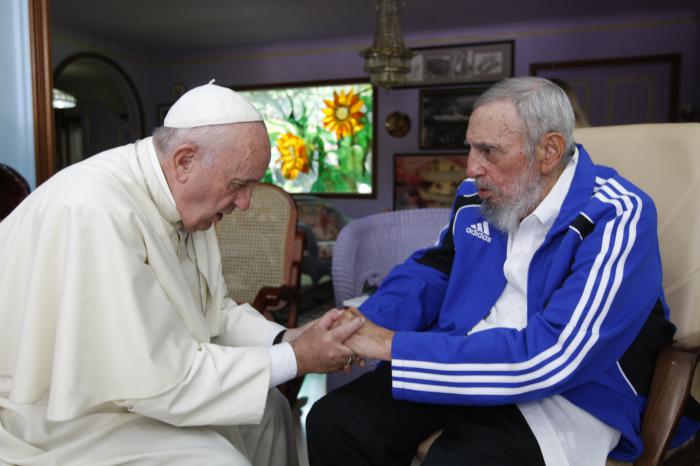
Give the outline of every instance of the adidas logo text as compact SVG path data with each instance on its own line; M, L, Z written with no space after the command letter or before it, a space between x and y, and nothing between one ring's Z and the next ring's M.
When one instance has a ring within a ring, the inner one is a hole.
M482 240L489 243L493 240L490 235L490 231L488 222L480 222L470 226L466 228L466 233Z

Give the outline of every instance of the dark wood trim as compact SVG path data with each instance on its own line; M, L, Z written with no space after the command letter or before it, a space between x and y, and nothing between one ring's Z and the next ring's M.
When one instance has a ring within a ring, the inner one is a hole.
M677 122L679 115L679 98L680 68L681 54L666 54L664 55L655 55L624 57L601 59L569 61L555 62L531 63L529 73L532 76L538 76L540 71L552 71L560 69L601 67L657 63L667 63L671 66L670 73L671 86L670 93L669 113L671 122Z
M50 34L50 0L29 0L30 41L32 72L32 82L36 179L37 186L47 180L55 172L55 131L52 98L53 81L52 74Z
M245 91L262 90L295 87L311 87L331 85L356 84L370 82L368 77L358 77L356 78L348 78L325 80L304 81L294 82L284 82L269 84L239 85L229 85L228 87L236 91Z

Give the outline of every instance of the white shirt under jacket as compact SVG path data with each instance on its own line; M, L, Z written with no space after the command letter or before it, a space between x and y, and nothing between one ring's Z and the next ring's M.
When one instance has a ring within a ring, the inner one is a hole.
M517 405L537 439L547 466L600 466L605 464L608 454L619 442L620 433L559 395L540 400ZM504 290L487 317L477 324L469 333L474 333L488 328L501 327L521 329L527 327L527 287L529 266L534 254L543 242L548 231L556 219L570 187L578 160L578 148L549 193L533 212L522 220L517 230L508 237L507 256L503 268L507 282Z
M44 426L45 445L58 444L87 431L85 422L92 418L103 432L106 426L124 424L119 415L132 416L128 411L179 426L256 424L262 416L269 387L296 376L296 363L290 344L270 345L283 327L266 319L247 304L238 305L228 298L214 229L187 235L178 226L180 218L154 154L151 137L133 144L112 149L60 171L35 191L0 224L0 358L0 463L7 452L37 454L21 435L30 435L33 421ZM61 439L51 439L50 424L61 421ZM12 414L25 425L13 424Z

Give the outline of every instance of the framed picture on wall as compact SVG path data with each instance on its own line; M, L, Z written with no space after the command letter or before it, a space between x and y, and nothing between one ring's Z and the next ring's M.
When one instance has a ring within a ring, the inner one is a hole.
M601 126L648 123L675 122L680 118L678 110L681 54L670 54L597 59L559 62L533 63L530 67L530 75L548 78L557 78L564 82L576 98L583 113L592 126Z
M466 149L465 137L467 128L474 103L480 94L488 88L480 85L477 87L464 87L441 89L425 89L419 92L419 148L433 150Z
M414 55L411 61L411 70L406 80L406 87L415 86L480 83L495 82L513 76L514 48L514 40L498 42L480 43L411 49Z
M366 79L337 82L321 82L236 89L253 103L262 113L268 130L272 154L271 160L263 181L273 183L292 193L308 193L320 196L339 197L376 197L375 116L375 97L372 85Z
M467 159L466 154L394 154L394 210L436 207L451 207L458 186L465 177Z

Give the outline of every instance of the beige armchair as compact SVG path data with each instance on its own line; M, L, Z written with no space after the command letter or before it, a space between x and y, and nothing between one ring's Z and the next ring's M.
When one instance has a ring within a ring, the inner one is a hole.
M581 129L576 131L576 140L585 146L596 163L612 166L630 180L646 191L655 201L658 211L660 246L664 271L664 288L671 313L671 319L677 327L676 341L662 352L657 363L648 406L643 419L642 432L645 448L641 457L635 462L635 466L663 464L672 433L678 423L682 409L688 395L700 352L700 219L700 123L664 124L632 125ZM669 456L691 456L687 448ZM673 459L680 464L697 464L691 459L686 463Z
M671 313L671 319L677 327L676 341L663 350L657 362L647 408L643 418L642 429L644 452L635 462L635 466L698 464L697 442L692 442L667 454L669 444L688 396L700 353L700 123L681 124L653 124L582 128L576 130L575 139L585 147L596 163L613 167L624 176L647 192L655 201L658 211L660 247L664 271L664 288ZM418 458L424 457L430 442L436 434L421 445L417 454ZM692 390L700 395L700 382L696 382ZM609 461L609 465L629 464Z

